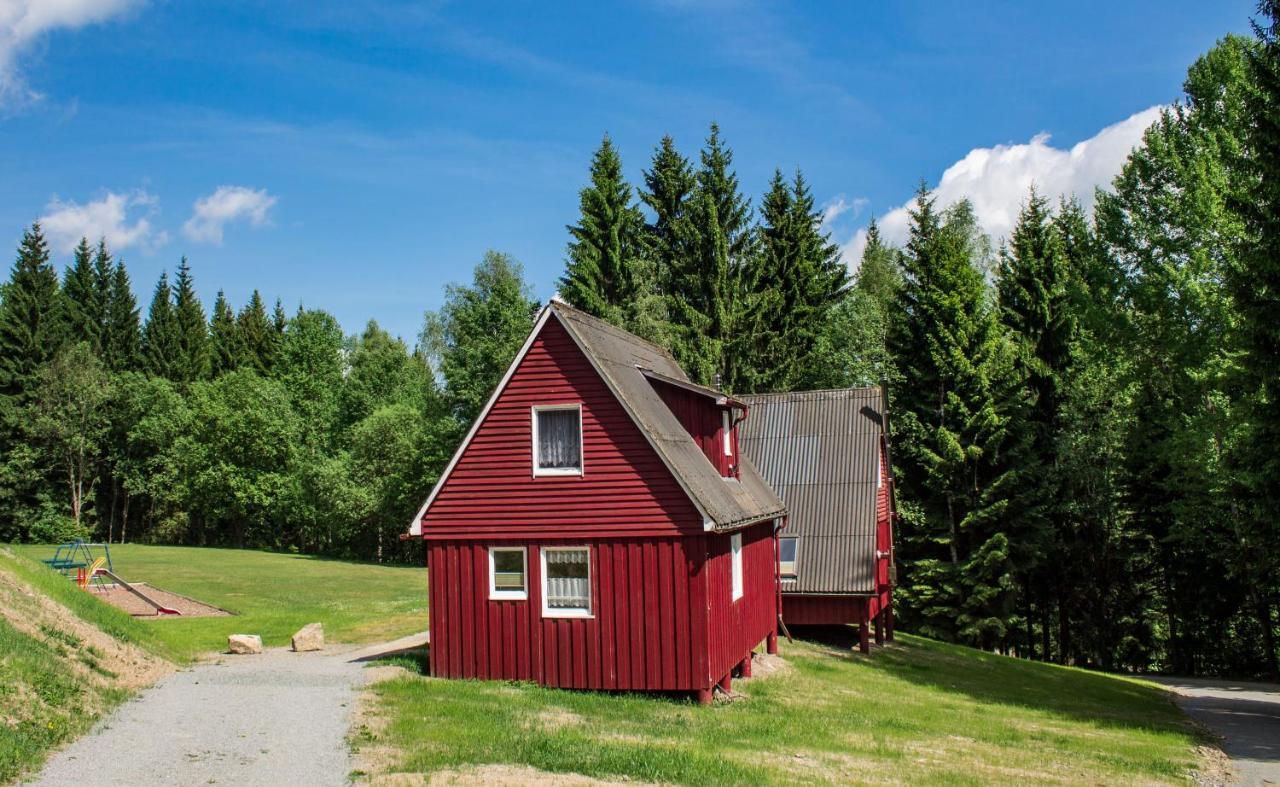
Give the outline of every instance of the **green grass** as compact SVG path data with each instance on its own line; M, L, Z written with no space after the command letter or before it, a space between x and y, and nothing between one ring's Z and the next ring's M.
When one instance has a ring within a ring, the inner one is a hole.
M1185 782L1196 763L1196 735L1163 690L1141 681L1016 660L903 635L896 644L865 657L815 642L783 643L783 654L795 670L733 685L746 698L708 708L664 697L551 690L527 684L438 680L410 674L375 684L373 721L353 737L378 772L428 772L477 764L513 764L551 771L674 783L895 782L925 784Z
M375 642L425 630L427 610L426 573L422 567L394 567L257 551L133 545L123 545L110 548L115 572L128 581L141 581L234 612L233 617L169 618L154 620L125 619L144 628L171 654L183 660L207 652L226 650L226 636L233 633L261 634L265 645L287 645L292 634L306 623L321 622L330 641ZM25 545L12 549L36 561L52 556L53 546ZM71 586L65 579L39 565L52 583ZM81 605L107 607L77 591Z

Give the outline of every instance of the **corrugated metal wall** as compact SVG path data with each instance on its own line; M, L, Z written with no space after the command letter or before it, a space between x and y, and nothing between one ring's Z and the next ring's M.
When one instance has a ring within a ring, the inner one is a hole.
M593 536L701 533L702 516L560 323L552 318L547 323L423 518L423 535L428 540L480 535L502 538L560 537L570 533ZM535 405L578 403L582 404L584 475L532 477L531 408Z

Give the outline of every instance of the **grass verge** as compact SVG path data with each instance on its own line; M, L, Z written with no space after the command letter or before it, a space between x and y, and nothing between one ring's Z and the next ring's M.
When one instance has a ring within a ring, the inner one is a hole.
M403 672L368 689L364 723L352 737L368 775L427 773L495 764L598 777L688 784L806 782L942 784L1043 783L1148 784L1185 783L1197 764L1195 731L1160 688L1141 681L1010 659L903 635L896 644L863 657L815 640L784 644L783 654L794 670L733 685L743 699L707 708L659 697L552 690L526 684L439 680Z

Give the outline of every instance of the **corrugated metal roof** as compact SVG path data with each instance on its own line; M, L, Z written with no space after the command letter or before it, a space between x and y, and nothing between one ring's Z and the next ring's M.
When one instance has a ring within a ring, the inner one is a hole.
M786 504L790 513L787 534L797 536L797 580L783 584L784 591L819 593L862 593L874 591L877 477L879 470L879 450L884 421L884 399L879 387L739 396L752 409L739 429L739 445Z
M691 386L686 374L666 351L610 324L553 300L549 307L600 372L689 495L710 520L714 529L723 530L785 515L786 507L750 461L741 461L738 479L726 479L708 459L666 404L646 376L646 370Z

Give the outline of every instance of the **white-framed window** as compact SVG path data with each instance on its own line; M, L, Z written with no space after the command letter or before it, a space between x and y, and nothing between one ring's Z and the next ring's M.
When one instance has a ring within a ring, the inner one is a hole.
M579 475L583 474L583 458L581 405L576 404L536 406L532 407L532 451L534 476Z
M525 547L489 547L489 599L494 600L526 600L528 591L527 584L527 553Z
M779 573L783 579L796 579L796 572L798 539L794 537L780 537L779 542Z
M592 618L591 589L591 572L590 549L585 546L570 547L544 547L540 549L542 582L542 613L544 617L561 618Z
M722 410L722 417L723 452L725 456L732 457L732 448L731 433L732 425L730 412L727 410Z
M732 600L739 600L743 595L743 572L742 539L741 533L735 533L730 536L730 542L732 582Z

